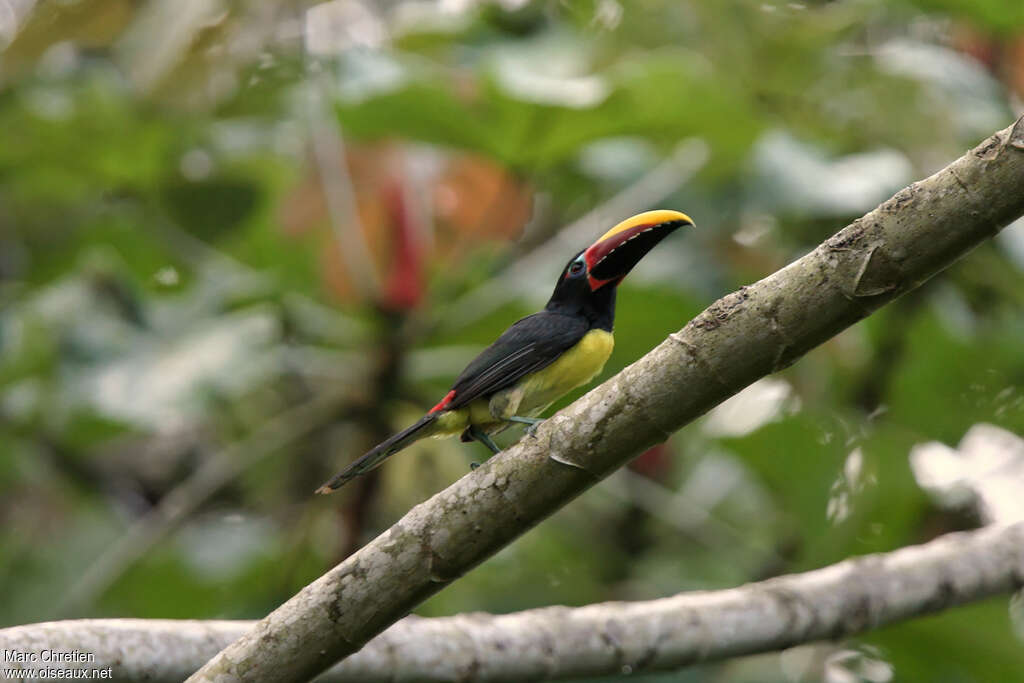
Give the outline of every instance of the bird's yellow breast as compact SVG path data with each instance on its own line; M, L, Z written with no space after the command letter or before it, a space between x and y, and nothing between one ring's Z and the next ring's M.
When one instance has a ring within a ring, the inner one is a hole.
M573 389L589 382L601 372L613 349L614 343L613 336L610 332L598 329L588 331L579 342L561 355L555 362L539 371L524 378L516 387L523 395L517 414L528 415L544 408Z
M491 397L482 397L459 409L442 413L438 418L434 434L440 436L458 433L471 424L483 427L489 431L498 431L507 426L506 417L514 415L525 417L538 415L552 403L570 391L589 382L601 372L613 349L614 343L612 334L606 330L595 329L587 332L581 340L548 366L523 378L515 385L499 392Z

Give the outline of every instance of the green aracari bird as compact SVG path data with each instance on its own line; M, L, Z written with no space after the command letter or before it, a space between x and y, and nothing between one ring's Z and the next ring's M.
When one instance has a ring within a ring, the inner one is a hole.
M532 431L541 420L537 417L555 401L577 387L592 381L602 370L613 349L613 327L617 285L654 246L679 227L694 225L689 216L669 209L641 213L614 226L590 246L574 255L560 274L550 299L543 310L518 320L470 363L455 381L450 391L417 422L374 447L319 488L317 493L329 493L381 464L384 460L422 438L461 435L463 441L479 441L496 453L500 451L490 436L517 422L529 425Z

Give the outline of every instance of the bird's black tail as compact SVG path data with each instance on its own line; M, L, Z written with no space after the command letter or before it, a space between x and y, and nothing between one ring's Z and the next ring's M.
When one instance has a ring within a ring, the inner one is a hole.
M431 435L433 431L428 429L435 421L438 416L434 413L429 413L418 421L404 430L392 436L369 451L317 489L316 493L327 494L336 490L355 477L362 475L378 466L387 458L408 446L415 441Z

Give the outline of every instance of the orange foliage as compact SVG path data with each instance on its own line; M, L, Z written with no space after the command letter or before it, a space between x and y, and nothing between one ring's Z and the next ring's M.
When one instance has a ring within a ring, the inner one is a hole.
M387 309L406 310L419 306L425 293L427 266L451 269L475 247L490 242L506 243L517 238L530 214L531 196L528 187L492 161L466 154L443 153L440 163L418 164L432 169L428 174L409 172L417 154L434 154L392 143L374 143L350 147L346 156L361 236L372 262L368 265L380 282L369 294L375 303ZM313 167L282 204L281 221L286 233L294 236L315 235L320 245L320 265L325 286L340 302L356 303L368 292L368 288L354 286L350 257L338 248L320 175ZM340 225L342 235L354 228L350 225Z

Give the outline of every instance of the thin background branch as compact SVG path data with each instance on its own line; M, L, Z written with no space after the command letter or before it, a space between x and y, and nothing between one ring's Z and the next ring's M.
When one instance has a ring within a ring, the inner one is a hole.
M1024 587L1024 523L947 535L924 545L848 560L823 569L768 580L728 590L686 593L651 601L595 604L580 608L551 607L504 615L470 614L431 619L406 617L317 680L356 683L440 682L481 683L516 680L544 680L669 670L690 664L774 650L823 639L836 639ZM0 649L34 653L43 649L94 654L90 667L113 667L116 681L178 682L223 647L249 630L255 622L100 619L37 624L0 630ZM81 667L80 663L69 662L67 668Z

